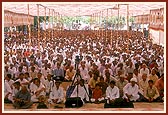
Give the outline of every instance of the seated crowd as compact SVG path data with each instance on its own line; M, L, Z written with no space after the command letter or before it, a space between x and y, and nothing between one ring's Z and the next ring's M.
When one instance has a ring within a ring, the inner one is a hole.
M62 33L53 32L54 34L53 38L51 38L45 41L42 38L38 40L34 35L31 39L31 45L28 40L24 40L25 35L11 35L7 34L4 43L4 48L5 52L4 57L4 102L12 102L15 108L29 108L34 103L38 103L42 102L54 105L62 103L68 104L69 98L80 97L80 102L81 106L86 103L105 103L105 106L114 106L120 103L141 101L144 102L163 102L164 96L164 49L161 45L154 44L148 39L143 37L142 33L133 31L129 32L123 31L113 32L112 37L107 33L107 35L96 34L92 31L62 31ZM74 87L72 91L69 90L70 85L66 90L61 84L64 82L74 82ZM67 93L70 93L69 97L67 98ZM79 60L75 59L79 56Z

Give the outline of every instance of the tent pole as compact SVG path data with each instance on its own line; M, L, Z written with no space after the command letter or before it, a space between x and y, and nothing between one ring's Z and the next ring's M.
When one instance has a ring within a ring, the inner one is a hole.
M119 3L118 5L118 15L117 28L117 38L118 40L118 36L119 24Z
M108 29L108 10L107 8L107 12L106 23L106 41L107 39L108 35L107 37L108 33L107 35Z
M40 28L39 15L39 4L37 4L37 18L38 22L37 20L38 24L38 47L40 50Z
M101 15L102 18L102 22L103 20L103 10L102 13L102 17ZM101 28L102 30L102 38L103 36L103 28Z
M29 40L29 47L31 44L31 33L30 20L30 16L29 12L30 8L29 10L29 4L27 5L28 11L28 30L29 34L28 32Z
M44 39L46 42L46 31L47 33L46 28L46 7L44 7L45 13L44 22L45 20L44 27L45 31L44 32Z
M53 14L54 10L52 10L52 40L53 38Z
M50 38L50 31L51 27L50 22L50 8L49 10L49 16L48 20L49 26L48 30L49 36L49 40Z

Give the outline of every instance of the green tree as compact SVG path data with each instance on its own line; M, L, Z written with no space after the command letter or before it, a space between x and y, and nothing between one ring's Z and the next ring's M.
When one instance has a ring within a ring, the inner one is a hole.
M37 27L38 23L38 17L36 16L34 16L34 27ZM39 21L40 23L45 22L45 17L43 16L39 16ZM49 20L49 16L46 16L46 21Z

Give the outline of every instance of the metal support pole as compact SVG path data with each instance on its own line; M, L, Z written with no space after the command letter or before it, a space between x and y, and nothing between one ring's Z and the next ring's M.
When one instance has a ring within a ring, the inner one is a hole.
M103 10L102 13L102 17L101 15L102 18L102 22L103 20ZM103 27L102 29L102 38L103 36Z
M106 21L106 40L108 36L108 10L107 8L107 12Z
M29 10L29 4L27 4L28 12L28 32L29 44L30 47L31 43L31 33L30 20L30 16L29 12L30 8Z
M54 10L52 10L52 40L53 38L53 14Z
M119 24L119 3L118 5L118 16L117 29L117 38L118 40L118 36Z
M44 19L45 23L44 26L45 30L44 35L44 39L46 42L46 31L47 33L46 28L46 7L44 7L45 9L45 15Z
M127 31L129 31L129 5L127 5Z
M144 36L144 21L143 16L144 18L144 12L142 16L141 15L142 20L141 25L142 23L142 32Z
M110 30L111 35L111 39L112 39L112 25L111 28L111 32ZM111 10L111 20L112 18L112 8ZM111 40L111 41L112 41L113 40Z
M51 28L50 17L51 19L50 14L50 8L49 10L49 16L48 20L49 26L48 30L49 36L49 40L50 38L50 30Z
M37 4L37 18L38 22L37 20L38 24L38 47L40 50L40 28L39 15L39 4Z

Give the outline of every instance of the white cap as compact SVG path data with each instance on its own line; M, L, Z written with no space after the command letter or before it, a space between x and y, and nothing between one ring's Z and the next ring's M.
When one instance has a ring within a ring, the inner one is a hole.
M130 82L131 81L137 82L137 79L135 78L131 78Z

